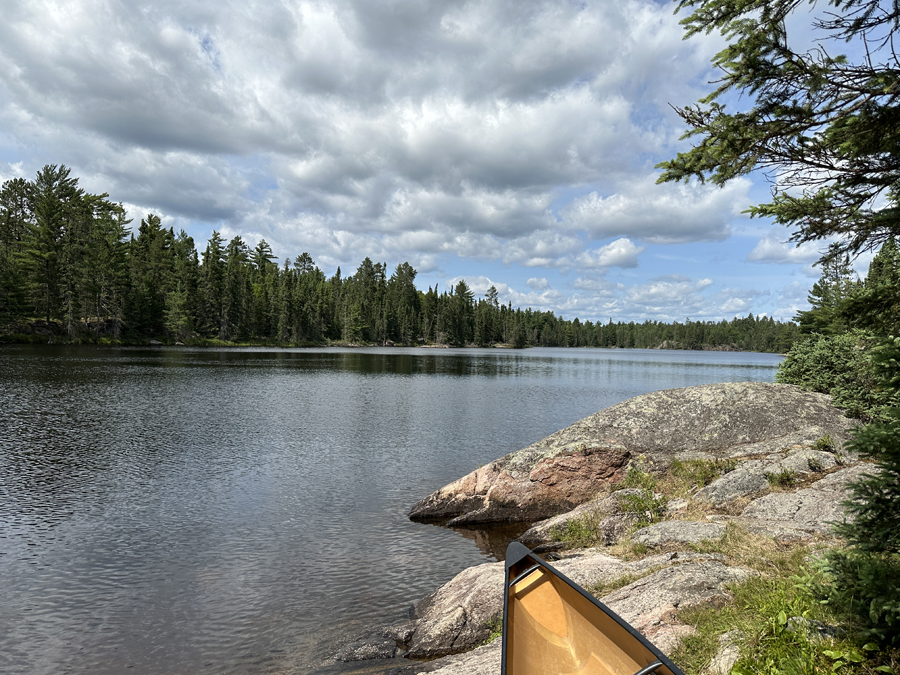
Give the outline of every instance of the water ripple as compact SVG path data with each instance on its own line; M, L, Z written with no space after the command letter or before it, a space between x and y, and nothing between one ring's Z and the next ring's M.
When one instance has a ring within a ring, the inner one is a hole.
M741 354L566 350L495 351L491 350L157 350L49 346L0 348L0 660L6 673L252 673L307 672L329 653L338 635L369 623L401 619L407 607L466 566L491 559L495 544L480 550L473 535L409 522L404 514L415 500L476 467L617 401L654 389L729 380L772 380L778 357Z

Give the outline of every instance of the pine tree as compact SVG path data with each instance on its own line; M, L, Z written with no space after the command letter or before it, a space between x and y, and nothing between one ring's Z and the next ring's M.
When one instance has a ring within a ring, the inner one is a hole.
M29 187L29 205L32 216L31 221L27 224L20 255L22 266L34 308L49 321L62 316L62 300L61 285L63 280L61 261L67 225L72 218L72 211L85 193L78 186L78 180L70 176L71 171L63 165L46 165L38 173L34 181Z
M183 340L192 336L197 327L197 319L199 311L199 262L193 239L182 230L173 242L172 250L173 254L172 283L165 299L165 327L177 340Z
M861 286L854 277L848 256L836 256L822 261L822 276L814 285L807 297L812 309L798 312L795 318L800 327L800 332L806 334L834 335L843 333L849 330L850 324L844 307L849 298L855 294Z
M96 206L92 227L85 245L80 287L83 295L82 304L86 318L96 317L94 332L95 338L99 338L101 331L106 329L106 322L110 323L111 335L115 340L120 337L124 318L126 298L129 286L128 245L126 241L128 221L123 207L118 204L112 204L103 199Z
M223 329L223 322L222 311L225 282L225 267L223 241L218 231L213 231L203 255L203 261L200 271L199 287L200 305L199 317L201 330L209 336L221 336Z
M146 336L163 334L166 329L166 301L168 294L173 287L174 256L174 234L172 230L163 228L160 217L150 213L146 218L141 221L137 238L133 237L129 247L130 287L126 317L129 331L135 335Z

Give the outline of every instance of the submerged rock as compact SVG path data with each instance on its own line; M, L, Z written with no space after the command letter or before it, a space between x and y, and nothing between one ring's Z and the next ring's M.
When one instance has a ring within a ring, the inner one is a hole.
M665 468L677 453L702 453L711 457L736 457L777 451L810 437L814 440L828 432L839 444L854 423L833 406L827 395L802 391L797 386L754 382L716 384L660 391L633 398L601 411L516 452L507 455L438 490L414 505L409 515L413 520L448 520L452 526L501 521L534 521L560 514L594 498L608 484L620 481L631 459L641 455L651 467Z

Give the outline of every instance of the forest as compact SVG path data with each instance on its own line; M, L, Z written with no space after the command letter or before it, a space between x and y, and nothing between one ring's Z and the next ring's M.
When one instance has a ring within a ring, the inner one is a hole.
M643 322L597 322L563 319L552 312L517 308L499 303L496 287L478 299L463 279L449 289L416 289L416 270L405 261L389 273L386 264L365 259L351 276L325 276L307 252L278 264L269 244L262 239L252 247L239 236L227 241L214 231L201 254L190 236L164 228L158 215L148 215L133 232L122 206L110 201L107 194L87 194L65 166L47 165L30 182L20 177L4 182L0 194L0 324L7 339L26 338L30 321L59 327L62 338L70 341L179 342L186 344L228 344L316 345L325 343L399 345L596 347L709 349L786 352L800 333L795 324L752 315L727 321Z

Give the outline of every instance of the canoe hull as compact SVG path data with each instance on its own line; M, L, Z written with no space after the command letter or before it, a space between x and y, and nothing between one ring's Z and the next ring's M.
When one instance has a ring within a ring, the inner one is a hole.
M655 673L659 675L684 675L682 671L635 629L578 585L519 543L513 542L507 550L504 602L502 675L629 675Z

